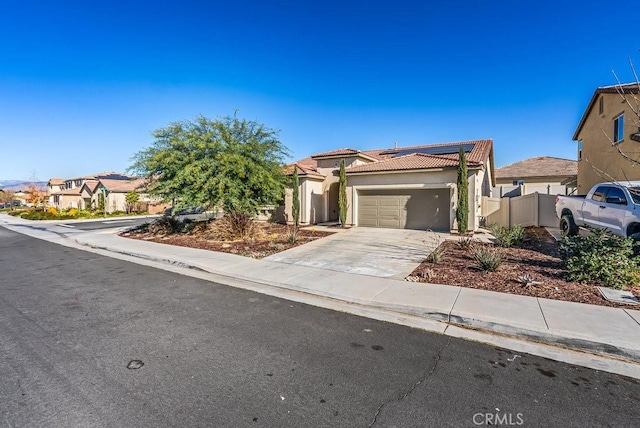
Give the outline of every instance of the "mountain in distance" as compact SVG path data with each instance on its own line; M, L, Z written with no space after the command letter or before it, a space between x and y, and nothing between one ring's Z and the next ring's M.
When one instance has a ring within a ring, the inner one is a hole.
M30 181L22 180L0 180L0 189L3 190L14 191L28 190L31 185L35 184L36 188L40 190L46 190L47 186L47 181L38 181L34 183Z

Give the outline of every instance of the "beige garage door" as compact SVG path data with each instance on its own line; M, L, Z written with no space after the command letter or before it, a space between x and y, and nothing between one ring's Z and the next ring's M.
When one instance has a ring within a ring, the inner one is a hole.
M450 192L448 188L443 189L389 190L370 190L358 192L358 226L392 228L446 230L450 230Z

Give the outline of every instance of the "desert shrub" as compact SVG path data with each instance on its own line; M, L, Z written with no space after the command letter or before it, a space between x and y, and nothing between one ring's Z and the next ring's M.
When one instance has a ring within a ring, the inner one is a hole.
M189 219L185 219L182 223L183 223L182 230L183 233L192 233L196 226L196 222L193 221Z
M427 262L436 264L439 263L446 254L446 250L444 246L440 243L426 258Z
M562 238L560 249L560 255L564 262L567 270L567 280L585 283L596 283L613 288L621 288L629 284L638 283L638 262L640 258L634 255L633 240L629 238L622 238L608 233L601 229L591 229L591 235L580 235Z
M218 240L245 240L254 239L259 236L260 230L253 218L248 214L238 211L231 211L224 214L224 216L216 221L215 235Z
M45 211L30 210L28 211L24 211L20 213L20 217L25 219L32 220L56 220L60 218L56 213L55 215Z
M498 269L502 263L503 259L502 251L498 248L488 246L484 245L474 247L472 251L474 259L475 259L479 268L484 271L494 271Z
M149 232L155 234L172 234L181 232L183 226L182 222L175 218L171 217L161 217L151 223L148 227Z
M443 239L438 233L428 230L428 235L424 242L429 248L434 248L430 254L426 257L426 261L432 263L438 263L446 253L446 251L443 245Z
M523 243L524 239L524 228L519 225L515 225L511 227L506 227L495 223L490 227L491 233L495 236L497 240L499 245L506 248L510 247L519 246Z
M462 237L457 241L457 245L462 249L467 250L471 248L476 241L473 238L469 237Z
M298 241L299 237L299 231L297 227L292 227L294 228L289 229L285 237L285 241L289 243L294 244Z
M47 207L46 213L51 214L49 215L57 216L58 214L58 210L54 207L49 207L48 209Z
M65 214L68 216L72 217L76 217L77 216L79 212L78 209L74 208L70 208Z

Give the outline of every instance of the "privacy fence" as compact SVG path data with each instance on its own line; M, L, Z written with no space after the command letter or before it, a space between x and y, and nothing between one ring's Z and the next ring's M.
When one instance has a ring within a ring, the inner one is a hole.
M535 193L522 196L510 198L497 198L483 197L482 214L486 221L486 226L495 223L508 227L518 225L525 227L530 226L558 227L559 221L555 214L555 201L556 195L552 195Z

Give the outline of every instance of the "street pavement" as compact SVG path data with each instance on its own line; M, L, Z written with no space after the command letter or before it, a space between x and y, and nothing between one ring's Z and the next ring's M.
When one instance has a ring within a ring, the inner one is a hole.
M89 232L66 229L55 224L47 224L0 216L0 225L33 236L63 245L82 249L266 294L322 307L423 329L442 334L479 341L522 352L640 379L640 310L610 308L434 284L416 283L327 270L294 264L252 259L231 254L167 245L118 237L115 229Z
M541 426L584 427L596 426L631 427L640 419L640 380L557 362L523 353L283 299L44 241L0 228L0 427L35 426L88 427L135 426L298 427L303 426L380 427Z

